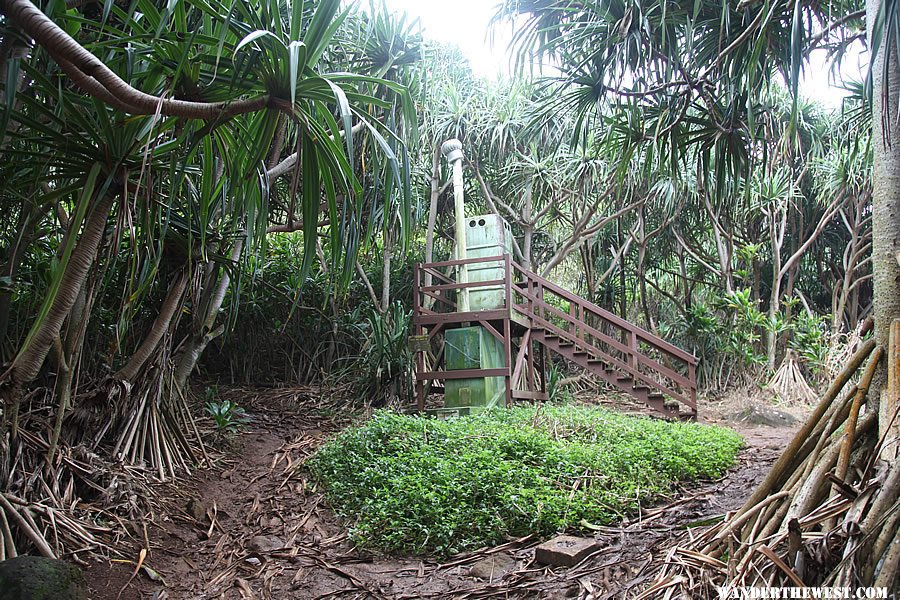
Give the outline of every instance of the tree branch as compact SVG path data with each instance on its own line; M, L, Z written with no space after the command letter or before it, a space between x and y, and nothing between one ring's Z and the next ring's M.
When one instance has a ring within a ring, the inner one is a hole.
M673 227L672 231L677 241L688 254L701 265L711 272L718 275L723 275L720 269L714 267L704 260L697 254L688 245L683 239L676 228Z
M291 168L295 165L299 157L299 153L295 152L288 156L273 167L267 171L267 175L270 180L283 175L289 172ZM351 132L354 136L366 125L361 122L351 127ZM342 130L340 134L342 138L345 134Z
M74 65L84 77L69 75L80 80L79 86L87 93L98 98L132 114L159 114L197 119L212 120L276 107L277 99L267 95L227 102L198 102L170 99L145 93L128 84L63 30L29 0L0 0L0 11L45 49L48 53L65 70ZM91 78L107 91L102 93L85 78Z
M819 236L841 207L846 201L846 197L838 197L826 210L823 214L814 231L789 259L783 265L779 272L778 277L783 277L805 253L809 247Z
M622 258L628 251L631 245L634 240L634 236L629 236L629 238L619 247L614 255L609 267L607 269L597 280L594 286L595 289L599 288L608 277L614 273L617 268L618 268Z

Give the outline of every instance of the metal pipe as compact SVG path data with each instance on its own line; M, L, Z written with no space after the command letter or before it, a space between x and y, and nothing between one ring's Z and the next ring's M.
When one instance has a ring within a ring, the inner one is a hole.
M464 155L462 151L462 143L456 138L445 141L441 149L442 153L452 168L452 177L454 192L456 260L466 260L467 256L466 249L466 239L462 161ZM466 287L459 291L457 312L469 312L469 291ZM464 284L468 283L467 264L459 265L458 278L458 283Z

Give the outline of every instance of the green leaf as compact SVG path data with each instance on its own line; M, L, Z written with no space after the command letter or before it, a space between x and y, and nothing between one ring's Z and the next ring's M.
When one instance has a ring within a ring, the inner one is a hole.
M288 47L289 58L290 94L291 92L291 104L295 106L296 102L298 72L305 61L300 60L300 56L301 50L305 52L305 44L300 41L291 41Z
M233 52L233 56L236 56L243 47L267 36L275 38L277 40L272 32L265 30L257 30L248 34L238 43Z

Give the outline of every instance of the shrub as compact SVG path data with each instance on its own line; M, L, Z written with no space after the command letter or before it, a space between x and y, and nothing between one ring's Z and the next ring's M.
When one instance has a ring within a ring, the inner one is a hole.
M445 421L381 411L362 426L347 429L318 452L308 464L314 476L324 485L327 499L338 513L351 521L351 537L358 545L396 553L448 555L535 532L544 536L588 523L610 523L669 489L675 481L718 476L732 464L743 440L729 429L624 416L600 408L546 405L491 411Z
M227 433L233 435L237 433L249 420L245 411L235 403L229 400L223 400L219 401L207 401L205 407L206 413L213 419L218 433L223 434Z

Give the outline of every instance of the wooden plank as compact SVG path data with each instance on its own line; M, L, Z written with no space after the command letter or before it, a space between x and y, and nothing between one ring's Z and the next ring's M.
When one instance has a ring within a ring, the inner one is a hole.
M444 267L449 267L491 262L502 262L507 255L498 255L496 256L490 257L468 258L464 260L452 260L420 264L421 268L436 269Z
M414 335L421 337L425 335L425 330L417 321L415 317L421 312L420 300L420 295L414 291L413 297ZM423 381L417 380L415 384L415 397L417 410L421 413L424 412L425 404L425 389ZM416 353L415 358L416 372L419 373L425 370L425 353ZM414 267L414 281L416 288L420 288L420 269L417 263Z
M537 387L537 381L535 375L535 367L534 354L532 346L533 346L531 338L532 331L530 328L526 333L527 342L522 342L526 345L527 353L527 361L526 368L527 386L529 390L535 390Z
M506 372L505 377L505 398L507 408L512 407L512 382L511 378L512 370L511 325L509 319L505 319L503 325L503 334L505 339L504 343Z
M546 349L544 345L540 343L538 343L539 350L540 378L541 383L540 390L543 393L547 393L546 361Z
M509 317L509 311L502 309L490 310L462 313L438 313L426 314L416 317L416 321L424 325L431 325L439 323L447 324L453 323L476 322L482 320L500 320Z
M545 392L537 391L517 390L512 391L512 396L514 399L531 400L535 400L546 401L548 398L548 394Z
M442 331L444 325L443 323L439 323L433 326L426 336L430 339L429 340L433 339L436 335Z
M458 283L437 285L419 288L423 293L450 290L468 289L472 288L498 286L505 284L503 279L492 280L477 282Z
M422 267L422 270L430 274L434 277L447 283L454 283L454 281L436 269L434 269L427 267Z
M418 380L445 380L452 379L452 380L473 378L490 377L504 377L509 375L509 370L506 368L498 368L494 369L470 369L447 371L434 371L419 373L415 374Z
M488 321L484 320L478 320L479 324L495 337L498 340L502 343L504 339L501 333L498 332Z

